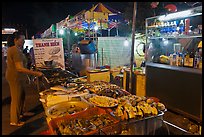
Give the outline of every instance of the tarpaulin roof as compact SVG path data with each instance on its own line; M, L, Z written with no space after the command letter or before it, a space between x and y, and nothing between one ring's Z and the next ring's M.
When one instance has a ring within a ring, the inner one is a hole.
M120 12L116 10L104 5L105 4L99 3L98 4L91 8L90 11L93 12L100 12L112 14L116 14L120 13Z

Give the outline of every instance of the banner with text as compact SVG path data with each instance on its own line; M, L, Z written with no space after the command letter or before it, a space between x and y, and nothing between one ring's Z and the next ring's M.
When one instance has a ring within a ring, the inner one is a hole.
M44 62L45 61L53 61L53 66L55 67L59 67L65 70L64 53L63 45L63 41L62 38L53 38L51 39L34 39L33 42L34 55L35 57L36 67L39 68L47 67Z

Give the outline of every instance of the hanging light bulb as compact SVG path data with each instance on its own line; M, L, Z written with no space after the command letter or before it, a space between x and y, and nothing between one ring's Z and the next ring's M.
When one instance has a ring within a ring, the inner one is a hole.
M60 29L59 32L60 35L63 35L64 34L64 30L62 29Z
M126 46L126 48L129 44L128 40L126 39L124 42L124 46Z

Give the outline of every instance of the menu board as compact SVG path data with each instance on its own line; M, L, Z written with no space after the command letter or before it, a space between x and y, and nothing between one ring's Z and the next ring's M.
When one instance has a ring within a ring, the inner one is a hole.
M33 42L34 55L36 64L36 67L39 68L47 67L44 62L45 61L53 61L53 67L62 68L64 70L65 70L64 53L63 45L63 41L62 38L52 38L50 39L34 39Z

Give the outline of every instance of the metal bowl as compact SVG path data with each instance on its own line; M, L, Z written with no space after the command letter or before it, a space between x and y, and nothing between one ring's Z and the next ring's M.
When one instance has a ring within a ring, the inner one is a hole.
M64 101L66 102L62 102L49 107L46 112L47 116L51 118L61 117L62 116L74 114L78 112L85 111L88 107L89 109L89 104L85 103L87 102L79 101Z

